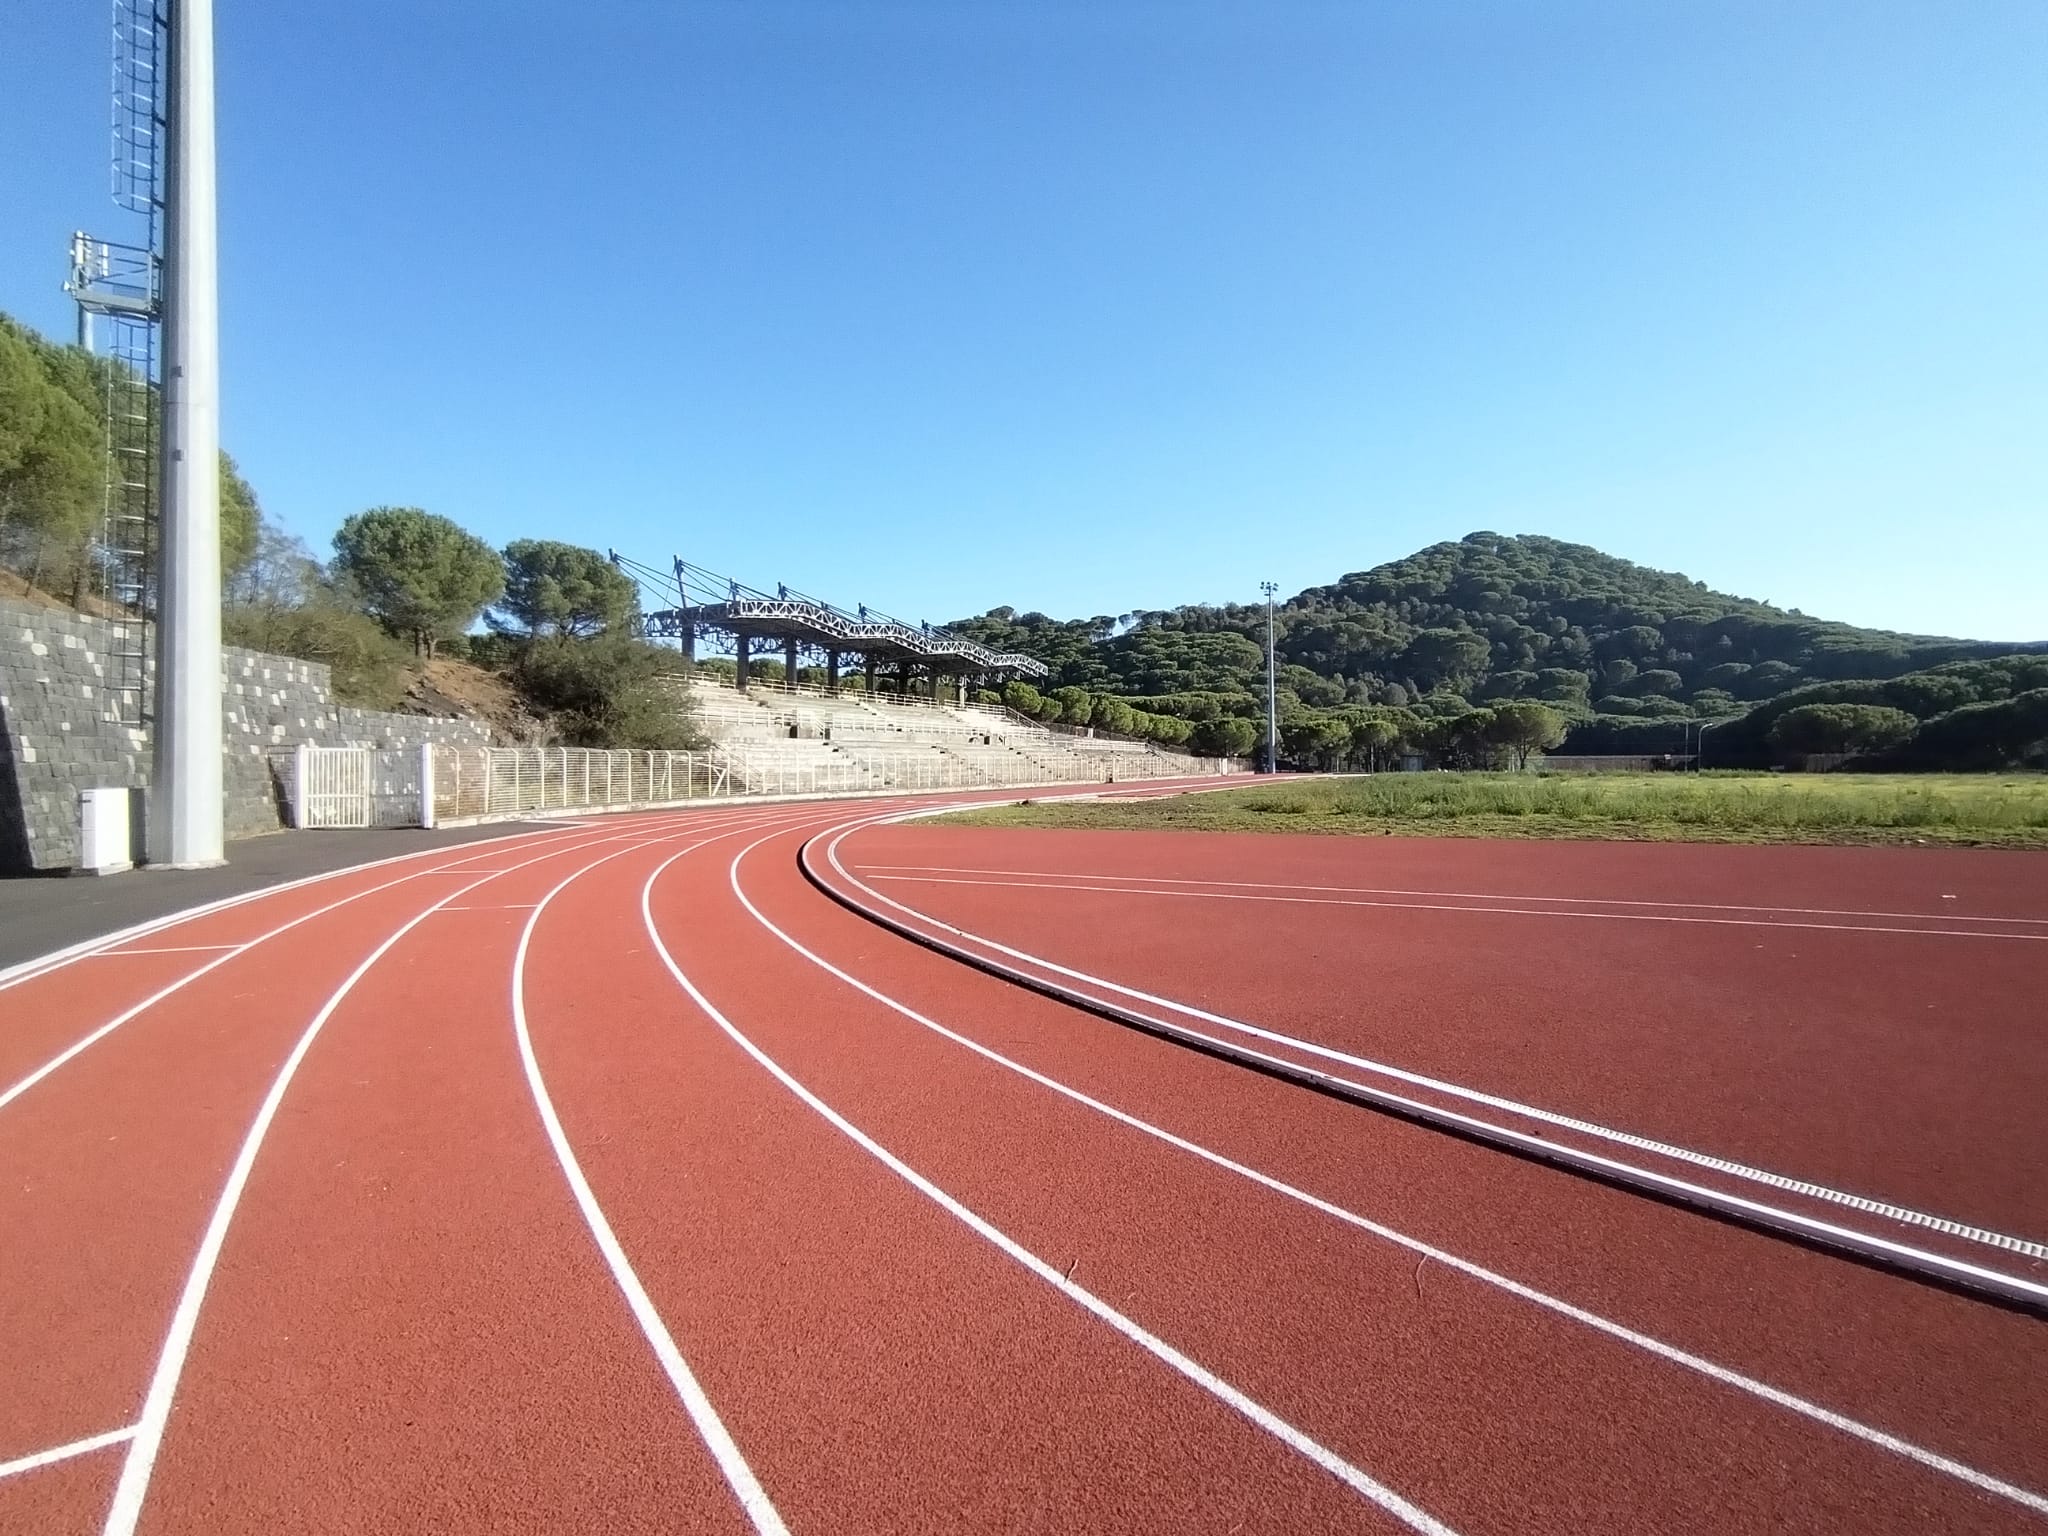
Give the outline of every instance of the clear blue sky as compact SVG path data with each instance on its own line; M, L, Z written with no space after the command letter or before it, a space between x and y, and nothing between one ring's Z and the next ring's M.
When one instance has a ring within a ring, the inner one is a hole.
M1823 616L1994 639L2048 637L2048 4L1813 0L1125 3L1121 0L610 0L282 5L220 0L226 439L272 514L322 552L342 516L377 502L425 505L493 540L553 535L939 619L1006 602L1068 616L1295 590L1476 529L1555 534ZM67 335L62 249L72 227L107 232L104 4L16 0L0 38L0 308Z

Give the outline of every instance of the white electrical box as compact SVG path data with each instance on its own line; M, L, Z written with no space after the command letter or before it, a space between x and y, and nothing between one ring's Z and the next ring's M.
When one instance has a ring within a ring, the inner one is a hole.
M131 818L134 795L128 788L94 788L81 791L79 851L74 870L80 873L103 875L125 871L133 868Z

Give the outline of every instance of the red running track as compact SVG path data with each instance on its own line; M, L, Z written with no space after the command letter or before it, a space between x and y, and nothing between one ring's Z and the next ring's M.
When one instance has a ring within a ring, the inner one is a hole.
M1719 1156L2034 1239L2048 1239L2048 1011L2048 864L2035 854L1956 850L1003 831L930 824L865 830L843 845L845 867L875 891L963 930L1107 980L1349 1053Z
M821 895L797 869L806 839L904 810L900 802L692 810L591 822L337 877L113 946L169 952L83 959L0 990L0 1094L0 1154L15 1175L0 1186L0 1530L1212 1531L2015 1531L2048 1528L2048 1325L1364 1111L1106 1022L899 939ZM1262 937L1257 904L1025 896L986 913L1048 940L1041 914L1099 909L1131 953L1163 952L1181 929L1184 991ZM1024 869L1022 836L935 827L857 833L860 863L919 839L1009 841L1010 854L951 864ZM1098 873L1123 834L1083 842ZM1179 912L1230 909L1227 931Z

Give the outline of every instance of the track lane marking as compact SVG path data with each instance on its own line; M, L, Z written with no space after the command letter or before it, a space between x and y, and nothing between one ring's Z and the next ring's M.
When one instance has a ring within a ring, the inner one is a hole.
M856 828L851 826L834 838L825 855L839 875L855 888L912 919L1021 962L1077 982L1275 1044L1446 1095L1780 1190L2033 1258L2048 1257L2046 1244L1764 1170L1455 1084L1254 1025L1080 971L974 933L889 898L852 875L837 856L839 843ZM1692 1187L1647 1170L1632 1170L1649 1179L1681 1188ZM1869 1240L1912 1254L1921 1253L1873 1236ZM1522 1140L1521 1133L1490 1127ZM1739 1200L1753 1209L1775 1209ZM1807 1222L1825 1231L1828 1224ZM1329 1082L1347 1081L1325 1074ZM1190 1030L1199 1039L1211 1039Z
M2048 1497L1862 1422L1550 1294L1339 1205L1136 1116L1021 1063L930 1018L818 956L763 915L736 885L740 899L760 924L798 954L898 1014L992 1062L1051 1091L1152 1138L1403 1249L1657 1357L2047 1517ZM858 825L839 831L828 851Z
M1165 885L1189 885L1349 894L1417 896L1492 902L1520 901L1597 906L1645 906L1678 910L1776 912L1800 915L1847 916L2048 926L2048 917L1975 916L1946 912L1919 913L1852 909L1836 909L1705 902L1656 901L1586 896L1562 896L1318 885L1301 883L1222 880L1074 871L1005 870L941 866L864 864L856 866L862 873L893 872L1013 876L1047 879L1117 880Z
M214 944L210 945L198 945L103 949L80 957L82 959L114 958L132 955L143 955L208 952L236 948L231 944Z
M1522 915L1548 918L1689 924L1799 930L1969 938L1997 941L2048 942L2048 934L1988 932L1966 929L1919 928L1687 916L1664 914L1551 910L1497 906L1487 907L1418 902L1344 899L1336 897L1291 896L1204 890L1170 890L1032 881L949 878L933 876L877 875L878 880L908 883L1070 891L1230 901L1449 912L1473 915Z
M643 1335L691 1421L754 1529L763 1536L786 1536L787 1527L689 1365L632 1264L593 1191L563 1127L538 1062L529 1027L524 996L527 957L540 917L557 895L592 868L638 849L622 849L574 872L547 892L533 908L518 941L511 976L512 1019L522 1066L544 1130L585 1223ZM704 846L715 836L678 851L668 862Z
M1135 1322L938 1187L818 1097L736 1027L695 985L665 946L651 913L651 889L679 854L657 867L642 888L640 905L645 930L669 974L712 1022L796 1097L891 1172L1020 1265L1204 1391L1401 1522L1426 1536L1458 1536L1454 1529L1411 1502ZM743 904L747 904L736 873L745 855L780 833L756 841L736 855L728 870L732 888Z
M136 1426L126 1427L78 1440L5 1462L0 1462L0 1480L14 1476L128 1441L136 1434Z
M0 968L0 992L94 956L112 946L142 938L201 918L348 875L454 852L457 848L491 849L515 839L563 838L582 828L566 823L553 825L522 823L519 830L457 844L445 844L329 870L267 886L185 908L115 930Z
M487 873L421 909L378 944L327 999L297 1041L272 1083L238 1152L204 1232L159 1355L103 1529L103 1536L131 1536L136 1529L203 1304L235 1213L269 1128L298 1069L328 1020L364 976L409 933L451 901L499 876L565 853L575 854L640 835L648 844L668 840L642 831L565 846L556 842L523 863Z
M410 871L318 907L237 945L194 947L225 950L215 959L191 970L89 1032L0 1093L1 1110L78 1055L188 985L269 940L339 908L414 880L444 875L482 874L487 875L509 872L503 869L486 871L460 868L477 854L459 856L445 866ZM100 949L70 957L64 964L100 956ZM545 839L547 848L563 847L564 838ZM277 887L254 895L272 894L287 888ZM195 912L194 916L211 915L212 908ZM400 860L414 858L420 855L403 855ZM110 944L120 942L119 938L105 941Z

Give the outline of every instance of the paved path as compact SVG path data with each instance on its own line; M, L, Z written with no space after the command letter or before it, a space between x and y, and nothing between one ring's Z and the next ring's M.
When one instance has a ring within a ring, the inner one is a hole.
M48 874L0 878L0 969L113 931L202 904L240 895L309 876L424 848L450 846L503 835L517 828L494 824L452 829L282 833L229 843L227 865L219 869L191 871L141 869L106 877Z

